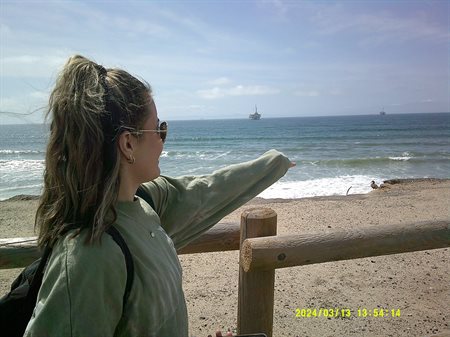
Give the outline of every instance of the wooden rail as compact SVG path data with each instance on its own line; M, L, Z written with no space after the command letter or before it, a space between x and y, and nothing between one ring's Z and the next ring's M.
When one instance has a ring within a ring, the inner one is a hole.
M240 264L246 272L251 271L267 270L327 262L401 253L424 250L448 247L450 246L450 220L445 221L423 222L390 226L378 226L325 233L319 233L248 239L244 241L241 249Z
M239 223L219 223L192 242L187 246L180 249L177 254L186 254L212 252L235 250L239 250L239 244L240 230ZM37 242L36 237L22 237L24 238L0 239L0 269L20 268L28 265L41 256L41 252L37 247Z

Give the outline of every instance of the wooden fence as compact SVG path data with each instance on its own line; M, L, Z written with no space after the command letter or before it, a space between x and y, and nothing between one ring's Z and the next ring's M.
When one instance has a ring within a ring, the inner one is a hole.
M177 252L181 254L187 254L236 250L240 249L240 261L238 299L238 333L243 334L247 333L264 332L270 337L273 331L274 287L275 269L334 261L441 248L450 247L450 221L423 222L404 225L367 227L343 231L283 236L277 236L277 215L273 210L266 208L248 209L242 213L240 226L236 223L219 223L189 245ZM24 238L0 239L0 269L24 267L40 256L36 244L36 237Z

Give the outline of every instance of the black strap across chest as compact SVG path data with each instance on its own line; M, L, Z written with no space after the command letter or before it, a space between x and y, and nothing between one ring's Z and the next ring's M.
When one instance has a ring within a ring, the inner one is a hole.
M131 290L134 278L134 267L133 258L129 249L125 241L119 231L113 226L110 226L106 231L120 247L124 255L126 263L127 277L125 292L123 298L123 311L124 313L126 303L127 303Z

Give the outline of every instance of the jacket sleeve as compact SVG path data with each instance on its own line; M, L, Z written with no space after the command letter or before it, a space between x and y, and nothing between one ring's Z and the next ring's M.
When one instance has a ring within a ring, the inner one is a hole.
M218 170L209 175L197 176L185 176L173 178L163 176L142 185L144 192L150 194L157 212L161 220L161 224L173 241L177 249L182 248L219 221L225 216L241 206L278 180L287 172L290 164L289 159L276 150L270 150L256 160L229 166Z
M122 315L122 304L126 281L126 265L124 256L120 248L109 235L103 235L100 245L98 244L88 246L84 244L85 236L82 234L75 238L69 238L70 234L60 243L55 246L45 272L43 282L39 292L37 302L31 319L27 326L24 336L28 337L35 336L41 337L46 336L113 336L116 327Z

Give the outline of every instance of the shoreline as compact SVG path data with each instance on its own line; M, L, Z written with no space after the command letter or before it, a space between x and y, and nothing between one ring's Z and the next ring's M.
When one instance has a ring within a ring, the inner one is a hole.
M352 197L365 196L373 191L368 191L370 192L359 194L354 194L342 195L344 194L323 196L319 195L315 196L298 198L266 198L256 197L248 202L253 201L259 203L285 202L292 201L307 199L331 199L343 197ZM382 184L390 186L383 186L390 188L392 185L418 183L431 182L429 183L437 182L441 182L450 181L450 178L396 178L392 179L384 180ZM19 194L9 198L0 200L0 202L20 201L35 200L39 200L40 196L38 195L23 194Z
M450 248L438 249L294 267L277 270L275 275L274 336L350 336L361 337L384 336L408 337L432 335L436 333L449 332L450 313L447 306L450 301L450 266L448 262ZM361 195L322 196L297 199L253 199L224 218L221 222L239 222L243 210L256 207L270 207L277 213L278 235L327 232L375 226L417 223L422 221L449 220L450 200L450 179L407 179ZM239 251L181 255L180 260L183 269L183 285L188 308L191 336L206 336L217 330L236 329ZM37 206L37 198L29 200L16 200L0 201L0 225L2 237L32 236L35 210ZM301 318L295 317L296 309L347 308L352 311L352 318L328 318L321 317ZM357 309L372 310L376 308L400 309L401 317L358 317ZM21 269L0 270L0 295L4 294Z

